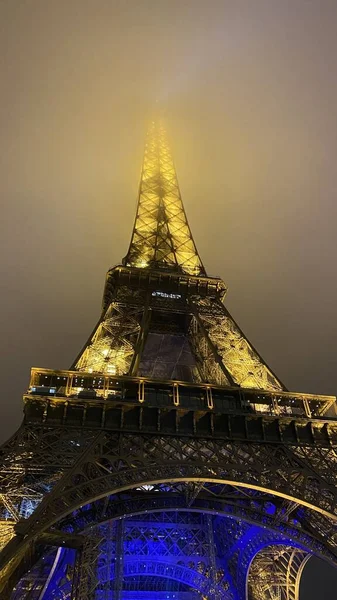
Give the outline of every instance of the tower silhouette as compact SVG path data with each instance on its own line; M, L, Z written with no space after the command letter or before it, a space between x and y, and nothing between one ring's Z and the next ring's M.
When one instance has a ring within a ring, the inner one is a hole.
M0 598L15 600L219 600L298 600L300 576L306 562L312 553L337 565L337 423L334 397L289 392L252 346L223 304L226 288L222 279L208 276L197 251L184 211L175 170L163 126L153 121L148 133L140 185L137 212L129 250L121 264L107 271L101 318L69 371L32 368L29 390L24 396L24 419L21 427L1 449L0 526Z

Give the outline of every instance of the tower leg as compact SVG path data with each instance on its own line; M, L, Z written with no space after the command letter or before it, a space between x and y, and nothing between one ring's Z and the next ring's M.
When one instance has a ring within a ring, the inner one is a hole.
M123 545L124 535L124 519L111 523L107 527L109 528L110 534L107 538L97 534L97 529L95 535L88 536L81 552L78 557L76 568L75 580L72 595L72 600L94 600L99 590L102 598L117 600L121 600L123 587L124 557ZM100 587L103 581L104 586L104 590Z
M212 516L208 514L206 517L207 529L209 549L210 577L213 584L210 590L212 596L210 596L216 600L220 600L221 597L219 593L216 589L216 586L218 578L218 567L216 557L216 552L214 536L213 525L213 520Z
M81 552L79 553L75 570L75 580L72 592L72 596L71 600L94 600L98 583L97 568L99 549L102 540L96 537L88 536Z
M255 557L251 565L248 577L247 590L247 600L299 600L299 589L300 581L303 569L307 561L310 557L310 554L298 549L281 546L272 546L264 549Z
M114 600L121 600L122 596L123 583L124 561L124 546L123 542L124 538L124 520L120 519L116 524L116 545L115 566L114 589Z

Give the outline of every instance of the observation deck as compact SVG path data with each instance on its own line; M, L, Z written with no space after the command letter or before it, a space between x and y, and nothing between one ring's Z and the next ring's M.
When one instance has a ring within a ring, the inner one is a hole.
M203 297L218 297L221 301L225 297L227 290L225 283L218 277L210 277L203 275L188 275L182 272L181 273L162 268L153 268L149 269L145 268L128 267L121 265L117 265L107 272L104 292L103 297L103 310L109 305L113 297L115 289L126 285L129 290L135 290L142 292L150 292L154 297L156 293L161 293L163 297L183 300L192 295L197 295Z
M122 431L210 437L239 440L296 444L317 444L326 446L337 443L336 397L288 392L273 392L233 387L223 387L207 383L197 384L180 381L163 381L142 377L112 376L74 371L56 371L48 369L32 368L29 390L24 396L26 422L41 422L49 426L63 425L73 427L98 428Z

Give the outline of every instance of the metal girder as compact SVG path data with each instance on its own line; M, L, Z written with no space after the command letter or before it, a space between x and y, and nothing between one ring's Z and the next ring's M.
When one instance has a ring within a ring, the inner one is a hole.
M135 435L101 432L82 459L66 474L62 480L39 506L26 525L22 524L25 530L38 533L78 507L108 494L154 482L180 480L184 481L193 480L218 482L225 481L267 491L285 497L289 497L328 516L337 515L337 491L334 485L337 465L334 448L304 447L287 447L283 445L268 445L249 443L226 442L214 439L202 439L171 437L151 435Z
M310 506L321 513L320 531L325 548L334 555L337 547L336 530L332 517L336 510L336 491L332 484L334 476L331 466L335 462L330 460L330 470L325 466L329 453L334 453L334 449L306 448L287 448L281 445L272 446L260 444L225 443L214 440L189 439L111 434L103 432L89 445L83 455L39 505L29 519L16 525L16 531L26 539L22 542L16 537L1 555L4 581L8 575L6 568L10 570L11 556L22 557L31 540L35 539L55 523L78 508L108 494L149 484L159 481L167 482L177 480L186 481L229 482L291 498L303 506Z
M121 591L123 599L127 590L147 591L151 598L151 592L163 590L179 590L179 583L197 591L206 599L222 598L246 600L246 586L251 592L253 579L262 573L260 556L266 561L266 557L271 557L274 549L283 556L282 567L286 564L285 555L288 550L290 558L287 580L280 579L285 570L277 569L280 577L268 580L280 589L296 591L293 581L299 562L292 558L306 555L300 545L290 547L286 537L276 531L271 533L265 527L257 527L242 521L216 515L175 511L154 513L148 511L140 515L102 524L97 523L83 535L84 547L77 558L72 598L89 599L98 597L102 600L115 599ZM69 566L65 563L52 584L43 581L40 574L39 588L33 587L42 565L38 564L26 577L24 585L18 588L21 592L20 600L27 599L22 590L34 588L40 589L49 585L50 598L66 598L62 592L69 593L69 583L64 576L65 569L69 573ZM263 582L263 591L267 589L267 572ZM51 594L51 589L60 589L60 595ZM288 600L297 600L297 596L290 596ZM271 573L275 574L275 569L270 569ZM270 596L260 596L267 600ZM257 563L260 569L254 568ZM297 579L301 576L298 570Z
M125 523L123 519L119 519L115 525L116 532L115 539L115 567L113 575L110 571L111 567L111 560L106 562L105 571L108 570L108 575L107 579L110 583L112 577L114 581L114 596L115 600L121 600L123 588L124 566L125 554L124 547L125 527ZM107 557L107 538L105 535L104 544L104 552L105 560Z
M78 430L68 431L58 427L47 429L23 424L12 438L0 448L0 546L0 550L14 535L14 527L17 520L28 518L42 500L51 490L62 475L82 454L84 449L96 435Z
M74 533L83 533L97 524L131 516L136 517L150 511L154 520L157 513L168 512L175 512L182 515L186 512L196 512L204 514L218 515L262 527L266 527L277 536L281 533L286 538L291 539L300 546L308 548L317 555L334 562L336 558L326 550L324 534L320 537L320 528L317 515L307 512L303 513L302 509L297 510L294 503L273 497L269 494L227 485L170 483L158 485L146 485L136 489L99 500L78 510L60 522L59 528L64 531L68 531L70 527ZM193 498L190 497L191 487L198 490L202 486L203 491ZM292 520L287 516L293 508ZM285 516L280 519L281 506ZM311 526L307 527L310 519ZM315 525L317 530L315 536Z
M261 357L222 304L227 287L221 279L208 277L197 252L185 215L173 162L162 125L152 124L147 138L136 218L129 251L122 264L108 271L101 318L69 372L33 369L30 391L25 397L25 422L18 432L0 450L0 595L6 600L133 600L133 592L159 598L164 590L177 592L176 600L258 600L297 600L301 570L311 552L337 565L337 426L335 398L290 393ZM60 549L54 554L49 551L53 545Z
M303 568L311 555L301 550L285 546L270 546L265 548L257 554L253 560L249 570L248 581L248 596L249 600L299 600L299 586Z
M75 365L76 370L96 373L116 375L128 373L133 360L136 344L141 332L141 325L142 307L137 306L133 307L128 304L123 304L116 302L112 302L106 310L94 332L77 361Z
M200 465L207 455L208 463L206 473L207 480L216 473L212 467L219 468L219 459L226 461L226 456L233 455L232 446L241 458L241 462L246 462L250 471L266 453L270 453L268 460L274 479L280 479L281 471L276 469L278 463L282 464L283 479L299 484L310 484L307 490L303 490L308 501L311 483L314 489L319 478L322 484L328 479L333 484L335 475L330 466L336 464L333 448L315 448L314 452L304 447L290 448L288 456L299 461L303 474L295 472L293 463L286 464L282 457L287 455L286 449L281 446L273 447L260 445L252 447L248 444L245 455L244 444L230 444L226 452L222 444L209 440L179 440L143 436L142 438L126 437L123 442L118 435L101 435L89 430L35 427L20 433L19 440L24 440L25 452L15 463L11 460L14 444L13 440L9 443L7 459L3 450L3 464L10 482L13 473L25 474L21 482L22 487L16 490L17 494L27 495L27 479L30 483L37 506L37 487L44 486L46 511L54 493L45 484L46 478L55 485L62 471L67 471L77 458L77 465L73 470L72 481L80 483L83 479L82 471L89 476L91 490L97 491L96 482L102 485L102 474L111 479L111 445L115 448L114 454L118 464L117 472L121 470L120 475L126 476L129 484L129 474L124 468L133 464L132 471L140 460L143 465L149 451L151 459L156 458L158 466L155 470L155 476L166 474L172 458L177 459L172 465L173 469L167 476L168 480L183 473L183 462L193 456L194 475L201 476ZM321 544L328 540L333 547L335 537L335 530L332 522L322 514L309 510L305 521L314 525L321 537ZM137 452L131 456L123 456L125 445L130 449L135 443L143 448L142 453ZM323 551L308 538L306 544L318 554ZM248 519L247 506L240 515ZM89 448L91 443L86 460L83 454L83 448ZM75 498L80 490L75 493L76 486L69 494ZM311 476L308 467L311 461L314 467ZM256 502L251 512L258 514ZM319 496L322 502L327 491ZM90 462L91 466L89 472L86 461ZM63 497L62 485L58 492ZM62 516L56 508L56 517ZM235 477L239 472L237 463ZM272 482L267 489L271 492ZM99 450L100 457L95 453ZM268 525L272 526L271 518ZM310 499L315 503L315 497Z
M185 314L191 316L192 320L188 330L181 329L180 335L184 335L189 345L193 350L201 379L221 385L236 385L245 388L280 391L286 390L284 386L273 373L247 339L223 305L220 300L209 297L201 298L195 296L190 298L188 304L184 308ZM75 370L106 375L137 374L149 328L149 311L157 303L144 300L144 305L135 304L130 290L130 297L123 302L114 300L107 307L94 331L74 365ZM170 321L172 312L166 307L166 323Z
M196 321L192 331L196 338L194 342L197 351L208 364L205 343L210 347L214 357L214 362L218 364L223 373L219 382L217 372L212 373L216 383L224 385L222 378L226 378L229 383L238 385L244 388L251 388L267 390L285 390L284 386L274 374L244 335L222 303L218 300L213 298L206 298L190 297L191 309Z
M276 600L279 596L281 600L299 600L298 595L300 577L306 560L310 557L310 551L295 543L294 539L278 536L265 528L258 529L250 526L243 522L237 522L232 525L232 530L223 535L223 531L226 526L224 521L217 524L219 538L224 537L226 541L225 548L228 571L231 577L232 584L236 590L240 600ZM276 568L273 562L279 556L283 557ZM263 568L269 560L269 565L264 572ZM271 595L267 594L271 589ZM258 580L261 585L257 584Z
M131 242L128 253L124 261L125 265L141 268L145 268L161 266L193 275L205 274L204 268L197 252L184 210L174 166L163 126L154 122L150 126L146 142L143 166L141 177L137 213Z
M87 536L81 552L77 558L75 581L73 592L71 596L72 600L91 600L95 597L94 595L97 588L98 580L97 582L96 564L99 554L100 545L104 542L103 538L91 535L92 536Z
M163 513L160 517L154 518L148 514L136 519L125 519L96 526L90 533L82 556L83 564L81 579L81 594L78 598L95 599L98 593L101 600L108 600L111 596L112 590L114 600L120 596L123 588L127 588L129 579L138 579L137 589L146 591L149 577L181 583L209 598L220 598L232 600L233 596L226 580L214 547L211 517L200 514L192 514L186 513L178 518L174 513L167 514ZM91 537L101 540L98 546L93 546ZM94 586L92 574L93 568L97 571ZM90 547L90 559L87 557ZM84 580L88 581L85 589Z

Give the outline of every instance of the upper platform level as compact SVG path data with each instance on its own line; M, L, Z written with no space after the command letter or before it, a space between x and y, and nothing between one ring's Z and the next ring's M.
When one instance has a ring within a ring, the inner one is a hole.
M141 292L148 292L155 297L157 293L158 298L178 300L185 300L188 296L195 295L203 297L213 297L222 300L225 296L227 289L223 281L219 278L203 276L189 275L179 269L175 272L170 269L128 267L119 264L108 271L105 286L103 298L103 310L109 306L115 289L125 286L130 290L138 290Z

